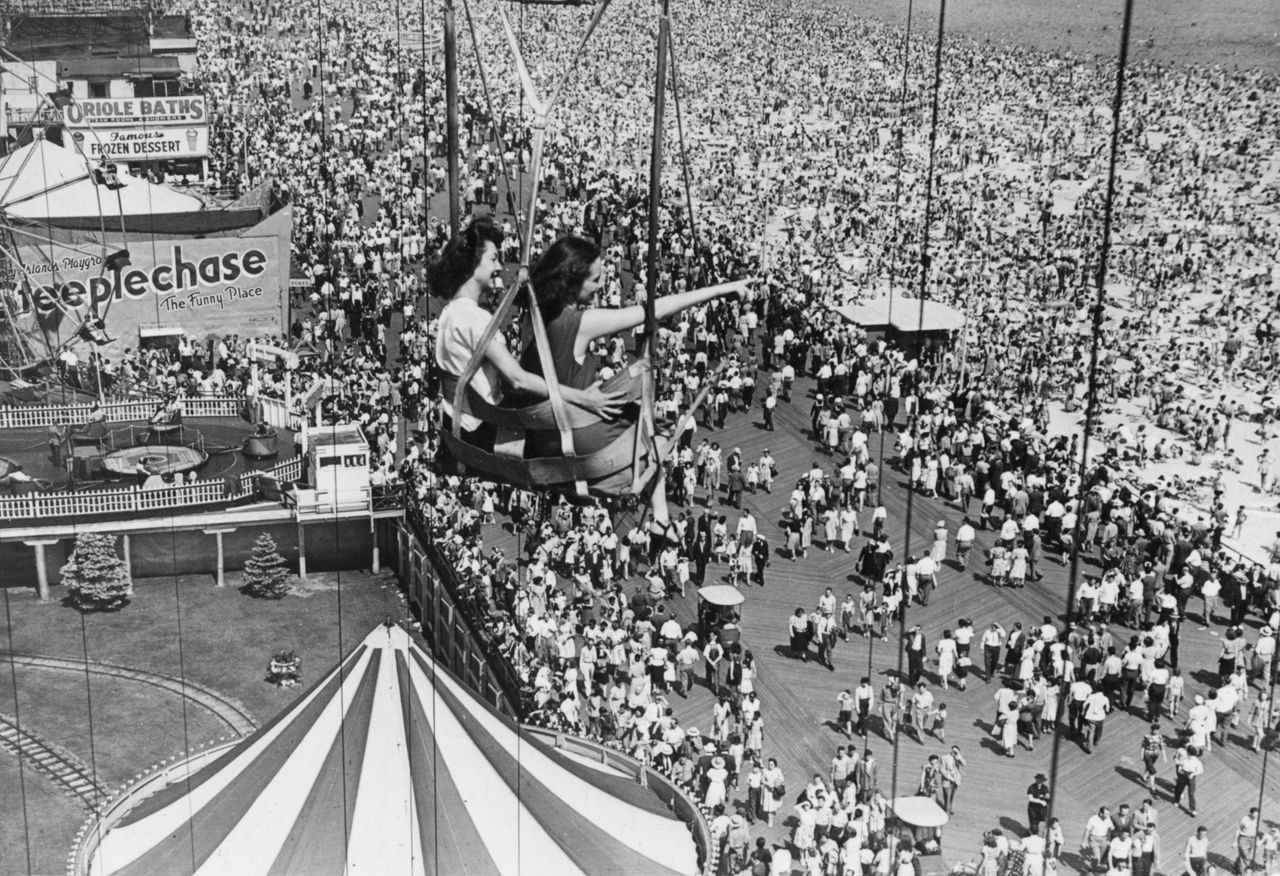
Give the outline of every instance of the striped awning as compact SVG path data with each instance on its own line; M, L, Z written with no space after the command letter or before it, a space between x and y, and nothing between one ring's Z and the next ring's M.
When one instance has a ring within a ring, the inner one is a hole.
M155 874L369 874L375 876L398 874L694 874L698 868L691 831L651 792L620 771L567 754L520 730L443 670L398 627L378 627L339 665L282 714L204 767L141 802L105 833L89 865L93 876L151 876Z

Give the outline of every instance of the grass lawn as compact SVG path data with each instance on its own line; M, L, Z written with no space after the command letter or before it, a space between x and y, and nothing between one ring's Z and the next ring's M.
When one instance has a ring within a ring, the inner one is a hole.
M89 659L187 678L239 700L263 723L301 695L303 688L282 691L265 683L267 662L280 649L296 650L302 659L304 688L334 666L343 650L351 650L378 622L403 619L407 610L392 574L345 573L312 575L303 591L279 601L256 600L239 593L232 575L226 588L211 587L208 577L136 581L134 601L117 613L85 615L83 640L80 613L57 603L42 604L26 591L10 591L12 641L0 632L0 649L83 660L86 643ZM176 696L148 685L90 676L93 713L93 738L100 781L113 789L158 761L182 752L184 736L183 710ZM24 726L90 762L86 677L74 673L17 667L17 688ZM62 873L73 837L86 814L47 781L27 770L27 819L41 828L31 834L34 873ZM27 872L16 757L0 751L0 797L6 817L0 820L0 874ZM188 704L185 735L194 746L230 732L203 708ZM13 715L14 687L8 665L0 673L0 712Z
M96 776L98 782L112 792L154 763L180 754L184 749L184 711L179 697L136 682L90 675L88 689L84 674L19 666L16 673L23 726L33 729L41 738L74 752ZM186 736L193 748L231 734L226 725L197 704L186 704ZM6 710L11 716L14 690L8 671L0 679L0 703L8 704ZM93 751L89 746L91 716Z
M77 832L87 817L87 812L50 782L34 772L28 764L24 770L27 807L26 829L30 832L30 872L36 876L61 876L65 871L67 857ZM0 752L0 805L4 815L0 820L0 874L28 874L28 847L22 809L18 759L6 752Z

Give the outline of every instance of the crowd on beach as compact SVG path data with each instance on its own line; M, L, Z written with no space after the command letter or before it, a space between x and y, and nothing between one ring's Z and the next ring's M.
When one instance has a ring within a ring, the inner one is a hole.
M673 776L707 807L725 873L906 874L915 852L886 825L887 797L867 734L942 742L918 789L948 811L962 782L965 756L945 743L946 709L937 692L982 681L998 687L990 731L1011 758L1047 734L1066 733L1088 751L1118 755L1107 721L1141 727L1147 791L1171 750L1176 800L1196 815L1196 782L1223 744L1263 748L1279 717L1267 695L1280 623L1280 544L1264 564L1242 561L1222 544L1243 520L1211 483L1199 502L1142 474L1150 461L1213 456L1224 473L1245 465L1226 445L1231 430L1259 430L1265 451L1275 413L1279 95L1274 76L1246 71L1133 66L1123 125L1113 250L1095 383L1102 409L1140 405L1149 426L1096 433L1089 467L1080 468L1080 434L1053 434L1049 411L1089 403L1092 310L1115 64L948 39L944 51L928 269L921 254L932 45L903 45L899 28L751 0L710 0L679 9L674 28L683 132L671 126L660 221L658 295L759 276L751 294L696 306L662 326L659 414L677 415L708 380L712 392L667 471L673 530L655 536L637 509L571 504L439 467L444 414L423 268L445 241L444 81L409 44L398 8L382 0L347 9L216 5L194 9L201 86L215 109L211 159L219 187L272 186L294 209L294 265L312 283L285 338L253 338L308 350L296 369L264 365L253 388L246 337L100 363L115 391L202 394L316 395L324 422L362 422L373 445L373 483L406 483L414 516L456 571L455 587L492 656L512 666L528 717L606 741ZM549 127L541 179L531 182L532 111L517 97L494 14L474 8L495 102L488 102L464 39L461 152L465 214L496 213L510 285L519 237L507 194L541 184L532 257L566 234L593 239L604 251L603 306L636 300L646 287L648 110L653 50L642 16L607 12ZM792 654L834 668L833 653L858 638L902 639L908 676L875 689L865 678L836 703L843 746L811 779L783 775L766 736L769 694L757 688L757 658L739 637L676 618L701 584L769 587L771 565L820 551L847 551L862 586L850 594L822 593L785 622ZM979 575L963 586L1027 587L1076 552L1086 557L1071 616L957 622L938 632L910 624L914 604L927 605L945 563ZM827 309L886 291L952 303L965 312L965 328L925 349L883 342ZM716 434L748 417L771 431L783 405L807 415L815 463L798 483L775 482L770 453L745 455ZM1029 805L1026 837L985 836L977 865L981 873L1039 873L1064 850L1063 828ZM1154 816L1116 820L1089 822L1083 840L1098 868L1147 876L1158 853ZM928 549L902 556L881 488L890 466L961 523L939 522ZM543 90L577 51L554 21L582 19L582 10L534 11L518 32ZM1192 617L1225 633L1212 682L1183 684L1179 633ZM683 727L674 697L713 696L713 726ZM743 506L743 496L764 493L786 523L780 536ZM1236 839L1270 863L1276 850L1256 821ZM754 825L795 816L788 842L768 844ZM632 337L599 343L601 360L622 369ZM513 557L484 543L499 523L519 534ZM1187 843L1187 869L1204 873L1204 847ZM1258 462L1261 490L1275 486L1268 463Z

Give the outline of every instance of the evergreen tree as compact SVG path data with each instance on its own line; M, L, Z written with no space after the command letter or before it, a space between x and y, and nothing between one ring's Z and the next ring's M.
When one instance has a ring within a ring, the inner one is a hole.
M286 560L278 553L277 544L274 538L267 533L263 533L256 540L252 555L245 565L243 591L249 595L260 598L277 599L283 598L290 590L290 571Z
M78 536L72 554L60 571L63 585L67 587L72 602L80 609L108 611L118 609L127 604L131 586L130 574L124 562L116 553L115 536L103 533L83 533Z

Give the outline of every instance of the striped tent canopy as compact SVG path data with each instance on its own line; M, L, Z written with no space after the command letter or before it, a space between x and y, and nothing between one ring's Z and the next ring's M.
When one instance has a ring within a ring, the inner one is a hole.
M336 874L442 874L696 874L696 847L690 830L656 795L623 772L547 745L483 702L440 667L398 627L378 627L331 672L279 716L201 768L142 801L106 830L88 865L93 876L153 876L157 874Z

